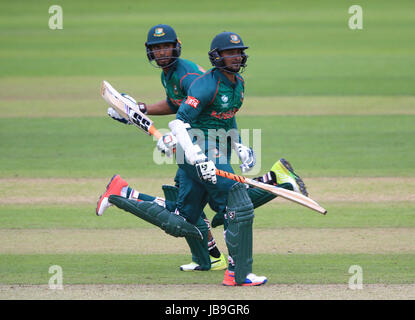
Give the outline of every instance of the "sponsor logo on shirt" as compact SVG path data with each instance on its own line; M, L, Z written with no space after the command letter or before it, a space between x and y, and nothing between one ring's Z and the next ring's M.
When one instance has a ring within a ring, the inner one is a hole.
M233 118L236 113L239 110L235 108L233 108L233 109L226 112L220 112L212 111L211 116L218 119L228 119Z
M200 101L197 99L191 96L188 96L185 102L187 104L193 107L193 108L197 108L198 105Z

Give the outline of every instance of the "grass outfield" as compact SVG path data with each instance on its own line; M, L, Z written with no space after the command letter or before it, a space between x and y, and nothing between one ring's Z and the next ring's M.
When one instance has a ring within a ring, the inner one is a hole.
M230 293L221 286L223 272L180 273L178 266L191 261L185 240L172 237L130 214L111 207L102 218L94 215L96 199L114 173L119 173L133 186L146 193L162 196L161 184L171 184L176 165L156 165L153 160L155 142L132 127L126 127L107 118L105 104L99 95L100 82L104 79L141 101L151 103L164 99L159 71L148 64L143 46L148 28L159 22L172 24L183 42L182 56L208 68L207 53L212 36L224 30L232 30L240 34L248 46L248 67L243 75L246 81L246 99L238 117L239 129L261 129L261 146L257 145L257 176L266 172L280 156L289 159L307 184L310 196L329 210L324 216L279 198L255 210L254 235L254 272L268 277L268 285L248 291L235 287L239 299L415 299L415 164L415 110L414 1L369 0L363 3L364 29L352 31L348 27L350 1L273 1L210 1L208 5L192 1L177 2L159 1L157 7L145 1L54 1L63 7L64 29L48 30L48 1L24 1L3 3L0 17L0 127L0 299L226 299ZM363 271L364 290L348 290L351 265L360 265ZM52 264L62 266L64 291L48 290ZM219 248L226 253L221 227L213 230ZM154 118L157 128L166 128L172 116ZM208 218L215 214L207 208Z

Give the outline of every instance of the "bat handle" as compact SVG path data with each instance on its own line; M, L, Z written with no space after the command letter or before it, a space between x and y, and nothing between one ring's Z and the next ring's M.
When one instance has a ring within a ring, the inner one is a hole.
M163 136L162 135L154 126L155 125L151 125L151 128L150 126L149 131L150 135L151 135L157 138L158 139L159 139Z
M246 178L242 176L237 175L232 173L217 169L216 170L216 175L217 175L233 180L241 183L245 183Z

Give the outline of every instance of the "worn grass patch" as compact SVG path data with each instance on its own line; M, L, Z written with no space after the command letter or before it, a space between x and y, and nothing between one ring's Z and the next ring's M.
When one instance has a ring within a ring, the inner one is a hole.
M216 284L205 285L201 284L151 285L110 285L106 284L88 285L68 285L63 285L63 290L52 290L46 285L0 285L0 299L9 300L31 300L35 299L46 300L161 300L229 300L229 288ZM415 284L396 285L392 284L365 284L362 290L350 290L346 284L313 285L301 284L290 285L284 284L267 284L265 286L248 288L232 288L232 293L241 300L351 300L415 300Z

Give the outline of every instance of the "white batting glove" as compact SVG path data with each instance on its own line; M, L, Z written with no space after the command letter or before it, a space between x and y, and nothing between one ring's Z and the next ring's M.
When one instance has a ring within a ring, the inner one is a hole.
M216 184L217 180L216 173L216 168L214 163L210 159L209 161L205 160L204 162L198 163L196 165L196 169L200 179L209 182L213 184Z
M240 166L241 171L244 173L249 171L253 168L256 163L255 153L254 152L252 148L249 148L243 145L238 143L234 143L234 148L238 155L238 156L242 163Z
M107 110L108 115L113 119L125 124L131 124L130 121L127 120L122 117L116 110L111 107L110 106Z
M157 143L157 147L160 152L165 154L166 156L171 157L174 153L175 147L176 149L177 140L175 136L170 132L160 138Z
M107 110L108 115L115 120L125 124L130 124L132 123L128 120L123 118L116 110L111 107ZM121 95L123 99L127 99L136 104L136 103L135 99L124 93L121 93Z

